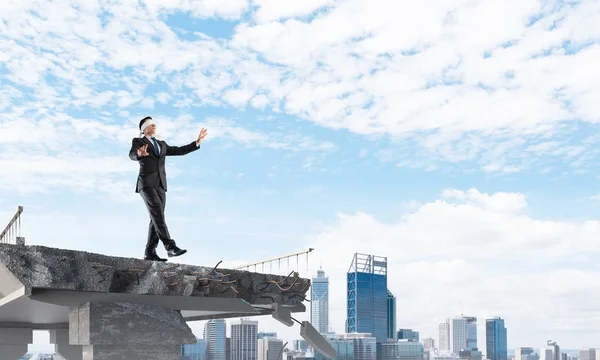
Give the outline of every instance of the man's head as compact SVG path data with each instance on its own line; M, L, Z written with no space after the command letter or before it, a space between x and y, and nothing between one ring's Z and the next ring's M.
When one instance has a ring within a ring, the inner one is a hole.
M153 119L148 116L146 117L140 121L139 126L140 130L143 134L151 137L155 135L156 131L156 124L155 126Z

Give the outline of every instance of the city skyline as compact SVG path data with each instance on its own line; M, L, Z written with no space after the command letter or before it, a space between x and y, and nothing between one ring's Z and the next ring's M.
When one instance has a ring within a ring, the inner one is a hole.
M140 164L128 156L133 139L139 137L139 121L148 115L154 119L158 136L173 146L191 143L205 127L209 134L192 155L167 157L168 192L165 213L170 235L186 253L175 262L227 269L313 247L308 264L281 264L281 276L295 270L308 279L323 265L329 279L329 327L342 333L347 319L346 294L348 266L355 252L387 257L387 288L396 296L397 328L418 329L422 338L438 336L440 322L461 313L478 318L477 340L485 339L482 320L501 315L508 327L508 347L541 346L551 338L565 348L595 347L599 338L600 290L600 175L596 165L600 159L600 79L595 64L600 63L599 12L598 1L484 0L437 1L347 0L276 1L272 0L85 1L14 1L0 10L0 157L0 223L5 223L23 206L21 234L26 243L124 257L143 258L148 230L148 212L135 188ZM288 328L261 317L261 327L276 330L285 341L298 338L298 327ZM202 334L204 322L190 322L195 333ZM299 321L310 320L310 310L296 316Z

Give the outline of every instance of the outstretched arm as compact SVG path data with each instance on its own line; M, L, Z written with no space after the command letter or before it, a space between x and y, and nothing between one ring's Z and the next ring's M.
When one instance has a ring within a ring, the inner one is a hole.
M184 155L197 150L200 146L202 140L207 134L207 129L202 128L198 137L197 140L187 145L179 147L177 146L170 146L164 142L167 148L166 153L167 156L175 156Z
M195 151L199 149L199 144L195 141L185 146L172 146L168 145L165 141L166 149L166 155L169 156L180 156L185 155L191 152Z

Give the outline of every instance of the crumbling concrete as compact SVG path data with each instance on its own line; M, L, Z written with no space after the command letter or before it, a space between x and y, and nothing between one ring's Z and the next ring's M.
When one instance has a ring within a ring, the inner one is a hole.
M38 246L23 246L8 244L0 244L0 262L10 274L24 286L27 294L31 295L31 290L36 288L85 292L172 296L231 298L242 299L250 304L268 304L276 302L288 305L301 305L310 284L310 279L291 278L284 282L285 277L237 270L217 269L213 271L213 267L147 261L139 259L106 256L99 254ZM0 293L4 294L2 286L0 282ZM292 288L285 290L293 284Z
M0 328L46 329L54 330L52 340L59 350L62 345L65 352L71 351L73 360L77 360L78 346L84 360L151 359L177 359L181 344L196 342L195 338L185 321L271 314L270 304L277 303L293 312L305 312L304 302L311 280L300 278L295 274L287 277L202 266L147 261L139 259L112 257L99 254L38 246L0 244ZM27 338L17 344L7 344L27 347ZM65 344L64 336L67 328L70 340Z

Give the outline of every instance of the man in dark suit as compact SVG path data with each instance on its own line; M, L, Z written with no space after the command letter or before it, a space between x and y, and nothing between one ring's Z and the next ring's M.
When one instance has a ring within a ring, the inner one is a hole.
M196 140L184 146L170 146L163 140L155 139L156 125L151 117L146 117L139 122L140 137L132 139L132 144L129 154L130 160L138 161L140 165L136 188L136 193L140 193L149 212L150 220L144 260L167 261L157 256L156 249L160 238L167 252L168 257L180 256L188 251L180 249L170 235L165 220L164 212L166 203L167 182L166 178L165 161L166 156L181 156L195 151L200 147L200 143L207 134L207 130L203 128Z

